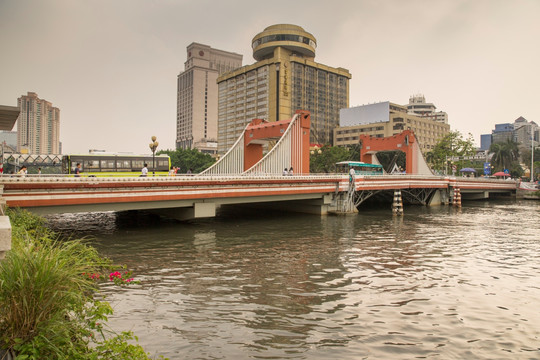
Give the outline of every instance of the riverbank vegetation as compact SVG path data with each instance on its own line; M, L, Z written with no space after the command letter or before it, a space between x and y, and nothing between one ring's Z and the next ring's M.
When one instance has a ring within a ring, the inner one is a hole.
M8 213L12 227L12 248L0 263L0 350L0 357L9 355L20 359L149 359L148 355L140 345L136 344L137 338L130 332L116 333L107 327L107 317L113 313L109 302L97 300L95 295L99 292L99 281L113 281L118 284L131 282L130 274L125 272L111 272L114 268L109 260L102 258L95 249L81 240L60 240L56 234L45 227L44 220L25 211L9 209Z
M336 172L336 163L343 161L360 161L360 154L361 144L359 144L343 147L331 146L327 145L310 151L310 173L332 173ZM394 166L400 167L405 169L405 153L401 151L382 151L377 153L377 157L380 163L387 172L391 172Z
M171 166L179 167L179 173L186 173L190 171L195 174L199 173L211 166L216 161L211 155L200 152L198 149L179 149L175 150L162 150L157 152L156 155L165 154L170 156Z
M462 157L475 155L475 146L471 135L470 133L466 139L459 131L451 131L440 139L436 144L431 151L427 152L425 156L428 163L432 169L441 172L447 169L448 163L448 158L453 157ZM470 164L459 164L464 168Z

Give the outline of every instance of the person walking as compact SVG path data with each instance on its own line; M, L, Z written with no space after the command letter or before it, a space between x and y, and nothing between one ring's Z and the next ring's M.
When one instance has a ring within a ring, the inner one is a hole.
M144 166L141 171L141 177L147 177L148 171L147 165L148 164L144 163Z
M77 163L75 168L74 171L75 177L80 177L81 168L81 164L79 163Z
M27 175L27 167L23 165L18 172L18 176L19 175L23 177Z

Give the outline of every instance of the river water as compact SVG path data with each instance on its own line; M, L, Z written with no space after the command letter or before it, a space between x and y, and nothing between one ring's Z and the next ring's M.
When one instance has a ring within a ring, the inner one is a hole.
M133 330L148 353L175 359L408 359L425 358L448 359L540 359L540 202L529 201L466 202L461 210L451 207L406 207L404 217L392 216L390 209L378 209L347 216L319 216L248 210L222 213L218 218L183 223L157 219L144 214L97 213L54 216L48 218L52 228L75 237L91 235L93 244L105 255L133 270L141 284L123 288L104 283L103 291L116 310L109 323L116 331Z

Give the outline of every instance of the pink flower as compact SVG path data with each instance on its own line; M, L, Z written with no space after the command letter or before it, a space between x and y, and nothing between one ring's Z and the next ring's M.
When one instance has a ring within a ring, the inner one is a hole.
M111 272L109 276L111 281L113 281L114 278L121 278L121 273L117 271L116 271L112 273Z

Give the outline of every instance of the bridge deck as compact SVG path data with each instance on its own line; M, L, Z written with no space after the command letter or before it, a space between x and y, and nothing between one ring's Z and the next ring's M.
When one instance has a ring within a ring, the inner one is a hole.
M253 202L320 199L327 195L348 191L349 179L347 175L329 175L288 176L273 175L204 176L146 177L127 177L110 178L88 177L4 176L0 177L0 186L3 186L3 198L10 207L32 208L44 212L69 212L189 207L198 202L213 203L217 205ZM505 191L516 191L516 183L512 181L478 178L396 175L358 177L355 180L355 190L438 189L447 189L458 186L462 192Z

